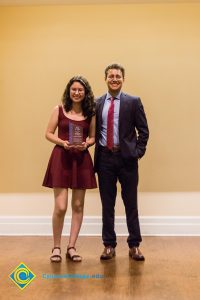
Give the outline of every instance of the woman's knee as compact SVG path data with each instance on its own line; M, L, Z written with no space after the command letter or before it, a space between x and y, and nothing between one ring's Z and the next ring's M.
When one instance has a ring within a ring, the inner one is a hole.
M67 207L66 209L66 206L56 205L54 211L54 212L57 216L61 216L60 217L65 215Z
M83 211L84 205L82 203L78 202L77 203L73 203L72 206L72 210L77 213L82 213Z

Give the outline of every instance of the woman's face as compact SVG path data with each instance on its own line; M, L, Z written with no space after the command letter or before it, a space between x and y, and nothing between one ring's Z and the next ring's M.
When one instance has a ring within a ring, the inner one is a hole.
M73 83L70 88L70 97L73 102L78 103L82 101L85 97L85 89L84 87L80 82L76 81L74 82Z

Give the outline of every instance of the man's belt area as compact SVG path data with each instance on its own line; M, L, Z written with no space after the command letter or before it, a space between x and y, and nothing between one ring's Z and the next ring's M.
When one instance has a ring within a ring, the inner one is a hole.
M110 153L116 153L120 152L120 147L116 145L112 147L112 149L107 148L109 147L99 145L99 149L101 152Z

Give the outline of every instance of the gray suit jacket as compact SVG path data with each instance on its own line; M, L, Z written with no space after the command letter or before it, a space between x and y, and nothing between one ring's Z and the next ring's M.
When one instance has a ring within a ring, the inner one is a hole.
M119 124L119 144L121 152L122 157L126 160L139 159L145 154L147 142L149 137L149 131L147 122L146 117L142 103L139 97L133 96L128 95L124 93L121 93L120 101ZM98 169L98 154L99 140L101 131L102 121L102 112L106 96L106 94L96 100L96 142L94 160L94 167L96 172Z

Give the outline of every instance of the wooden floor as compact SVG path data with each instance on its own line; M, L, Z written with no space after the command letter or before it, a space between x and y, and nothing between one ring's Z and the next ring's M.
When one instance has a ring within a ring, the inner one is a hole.
M146 262L136 262L128 258L128 250L125 237L118 237L118 243L116 257L111 261L100 262L99 256L103 249L100 237L80 237L77 246L80 253L83 257L82 263L74 263L65 259L65 247L67 243L67 237L63 237L63 241L62 252L63 260L61 264L53 264L49 262L49 256L52 245L52 237L0 237L0 247L1 251L0 262L0 299L10 300L12 299L57 300L92 299L105 300L110 299L123 300L127 299L140 300L200 300L200 237L144 237L141 248L146 258ZM21 262L25 263L37 276L24 290L21 290L10 280L9 275ZM56 275L57 273L68 278L60 278L49 279L43 278L49 275ZM90 276L94 275L100 278L69 278L70 276L82 277L85 275Z

